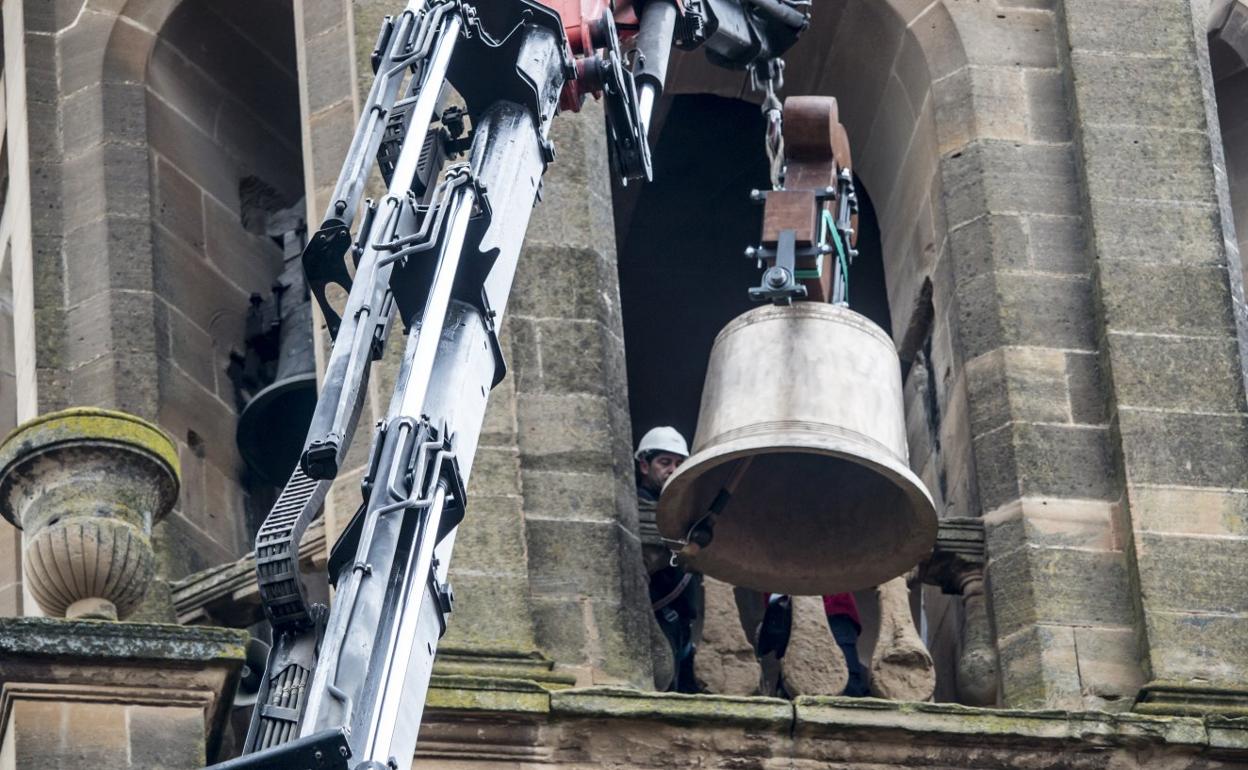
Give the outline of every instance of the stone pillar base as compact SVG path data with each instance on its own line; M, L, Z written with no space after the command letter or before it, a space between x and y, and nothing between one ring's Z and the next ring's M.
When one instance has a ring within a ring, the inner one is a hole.
M1233 717L1248 717L1248 687L1221 687L1160 681L1154 681L1142 687L1133 710L1139 713L1163 715L1195 716L1214 715Z
M30 770L59 767L116 770L132 768L201 769L215 753L244 658L247 632L219 628L30 618L0 618L0 769Z

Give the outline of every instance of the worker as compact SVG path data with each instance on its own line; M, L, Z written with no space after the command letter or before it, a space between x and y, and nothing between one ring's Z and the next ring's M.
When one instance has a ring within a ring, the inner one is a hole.
M665 548L647 549L646 557L652 611L670 646L673 660L673 678L667 690L688 693L700 692L700 688L694 676L693 661L695 649L694 626L698 616L700 576L670 563L669 555ZM687 441L677 430L669 426L654 427L643 436L634 455L637 465L637 492L639 513L642 519L652 518L664 484L689 455Z
M689 455L686 439L675 428L668 426L661 426L650 429L642 438L634 455L638 465L638 479L637 490L639 499L656 505L663 486L667 480Z

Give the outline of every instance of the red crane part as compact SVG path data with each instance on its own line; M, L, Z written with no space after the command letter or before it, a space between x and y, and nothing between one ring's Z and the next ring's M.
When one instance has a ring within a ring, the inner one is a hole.
M609 45L610 41L605 39L606 25L602 22L607 12L613 15L618 36L624 41L635 35L639 22L631 0L619 0L613 3L609 0L537 0L542 4L550 8L560 15L572 54L578 59L594 56L596 51ZM600 95L600 87L595 83L587 82L583 77L586 68L578 63L578 78L567 82L561 95L560 108L564 110L579 111L586 95Z

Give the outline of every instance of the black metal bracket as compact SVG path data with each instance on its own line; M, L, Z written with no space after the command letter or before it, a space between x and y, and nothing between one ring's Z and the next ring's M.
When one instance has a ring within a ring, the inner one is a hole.
M304 738L296 739L274 748L247 755L212 766L212 770L321 770L349 770L351 753L345 729L331 728Z
M442 582L437 579L436 573L437 563L435 558L433 569L429 572L428 589L437 602L438 617L440 626L439 633L439 638L445 635L448 628L449 617L453 610L454 602L454 594L449 582Z
M398 258L391 274L390 287L405 329L410 329L410 325L423 309L433 278L434 260L413 259L409 256ZM476 203L471 216L464 246L467 251L470 244L477 243L492 221L492 210L488 192L485 187L465 163L457 173L460 178L448 177L449 183L455 187L467 185L473 189ZM472 258L464 260L456 277L456 289L469 284L479 287L492 268L498 252L483 253L474 249ZM425 213L425 217L435 217L438 229L429 233L426 240L407 244L386 258L393 258L404 253L435 253L433 246L449 232L449 219L440 215L436 209L431 208ZM448 206L454 194L452 190L442 201L434 201L431 206ZM478 299L470 294L465 300L477 305Z
M612 164L617 175L626 185L629 180L637 179L652 180L652 167L649 145L641 118L634 72L625 65L612 13L609 9L603 15L602 24L605 29L606 49L603 54L582 61L592 82L600 86L603 93Z
M515 33L528 24L545 28L557 35L563 55L563 78L568 81L576 78L576 71L560 15L553 9L534 0L473 0L460 4L465 19L463 34L473 51L470 55L458 55L453 58L448 73L448 79L461 94L474 120L480 117L481 111L500 101L508 101L525 106L535 115L544 115L547 110L539 103L540 95L546 91L535 82L536 73L525 71L526 58L520 54L529 36Z
M807 289L797 282L797 259L818 259L832 251L828 246L819 244L797 248L795 230L782 230L776 248L768 248L761 245L747 248L745 252L746 258L757 261L774 260L774 264L764 271L760 285L749 290L750 299L757 302L769 301L778 305L788 305L795 299L807 297ZM835 201L838 197L837 188L831 186L814 191L817 211L829 202ZM765 203L768 191L750 190L750 200L756 203Z
M434 428L427 419L422 419L410 430L401 446L387 448L384 436L395 430L393 424L379 431L379 439L373 443L367 483L368 489L387 480L374 478L383 452L390 451L395 457L406 458L406 475L421 499L429 499L439 484L446 486L445 501L435 542L439 542L464 519L466 511L466 491L462 473L453 449L454 437ZM331 550L327 566L330 582L336 586L343 569L351 564L356 556L367 510L366 502L360 506ZM416 467L422 456L418 447L437 443L440 448L424 453L424 467ZM404 507L400 501L392 504L396 509Z
M342 220L330 219L311 237L303 253L302 262L308 284L324 316L331 337L336 337L342 318L327 298L327 288L335 283L345 291L350 291L352 280L345 261L346 254L353 244L350 229Z
M795 299L807 297L807 288L796 281L796 265L798 254L795 231L791 229L781 230L777 249L767 250L760 247L747 256L758 258L774 258L775 263L764 271L761 284L749 290L750 299L754 301L769 301L778 305L788 305Z
M495 372L490 388L496 387L505 378L507 371L507 364L500 343L497 326L497 312L490 306L486 290L482 289L480 296L480 309L487 333L488 339L495 362Z

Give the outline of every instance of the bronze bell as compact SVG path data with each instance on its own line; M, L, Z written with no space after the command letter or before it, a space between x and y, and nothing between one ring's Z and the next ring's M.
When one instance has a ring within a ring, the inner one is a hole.
M785 306L762 306L737 317L718 334L712 349L691 457L669 478L658 503L658 529L693 569L740 587L802 595L839 593L878 585L905 572L931 552L938 520L928 490L909 468L899 362L891 338L873 322L846 308L811 301Z

